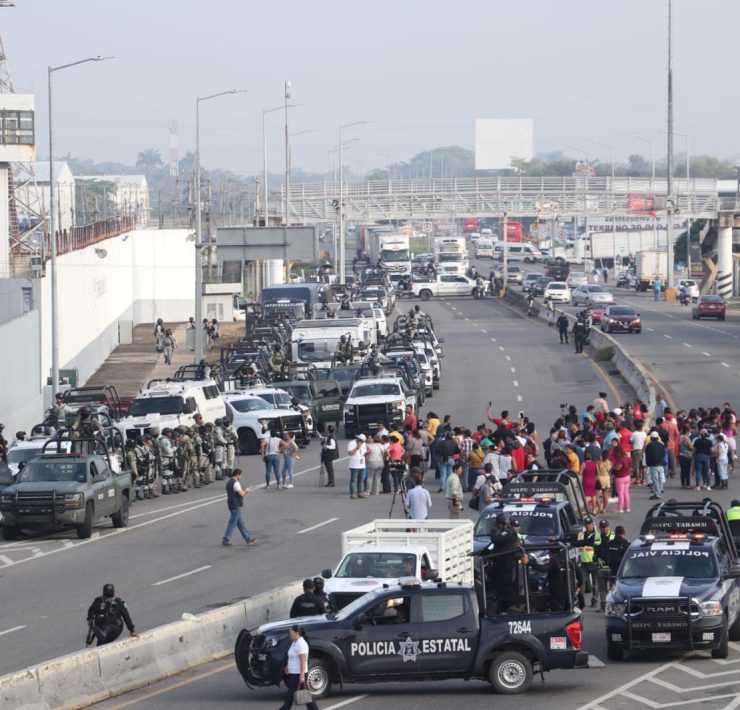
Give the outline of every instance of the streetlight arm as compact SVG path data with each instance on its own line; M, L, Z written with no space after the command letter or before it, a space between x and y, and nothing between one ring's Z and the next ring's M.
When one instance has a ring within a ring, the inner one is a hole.
M91 57L73 62L58 66L54 67L49 66L48 69L49 74L61 70L74 66L90 62L96 62L108 60L117 58L113 56L98 56L96 57Z
M227 90L203 97L196 97L197 103L225 95L230 94L245 93L249 90L243 89L234 89L230 90Z

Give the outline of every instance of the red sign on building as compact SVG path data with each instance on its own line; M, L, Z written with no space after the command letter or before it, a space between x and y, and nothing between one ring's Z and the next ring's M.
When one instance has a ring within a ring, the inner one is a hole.
M628 210L630 214L641 215L646 215L655 216L655 211L654 196L643 194L636 194L628 194Z

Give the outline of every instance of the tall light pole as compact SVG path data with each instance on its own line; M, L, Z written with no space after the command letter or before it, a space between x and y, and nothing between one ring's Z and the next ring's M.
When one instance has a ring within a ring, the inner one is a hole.
M616 207L614 204L614 196L615 192L614 183L615 173L614 150L613 145L592 139L591 143L604 147L609 148L610 152L611 170L611 187L613 208L612 219L612 240L613 262L616 275L617 259L617 249L616 226Z
M343 183L343 167L342 163L343 157L343 148L342 133L344 129L369 123L369 121L363 120L339 125L339 142L338 146L339 152L339 181L340 185L339 206L339 275L340 283L345 283L345 254L346 250L345 237L343 196L344 192Z
M195 326L194 341L195 361L199 363L203 356L202 300L202 255L201 251L203 247L202 238L201 195L200 154L199 123L199 116L200 104L205 101L229 94L246 93L247 89L232 89L201 97L196 97L196 220L195 259Z
M673 98L672 33L672 0L668 0L668 55L667 78L667 168L666 208L667 216L667 279L666 288L674 288L674 277L673 273L674 257L673 250L674 234L673 215L675 207L673 193Z
M288 123L288 113L291 83L289 80L284 80L284 118L285 158L285 209L284 224L286 228L289 226L290 214L290 141Z
M691 205L690 194L690 166L689 143L689 138L688 134L675 132L673 134L684 138L685 142L686 177L687 216L687 242L686 246L687 256L687 278L691 278L691 263L690 240L691 221L690 212Z
M51 321L52 399L57 394L59 385L59 340L58 289L57 266L57 247L55 218L54 171L53 109L52 77L55 72L86 63L103 61L115 58L110 56L98 56L87 58L55 67L48 66L48 93L49 175L50 189L49 202L49 223L51 267Z
M656 176L655 149L655 141L636 135L631 136L636 139L649 144L651 148L651 164L652 168L651 173L652 178L651 183L651 187L653 195L653 201L655 196L655 180ZM655 210L655 206L653 203L652 213L654 240L654 248L657 248L658 244L657 229L657 215ZM640 240L640 244L642 244L642 240Z

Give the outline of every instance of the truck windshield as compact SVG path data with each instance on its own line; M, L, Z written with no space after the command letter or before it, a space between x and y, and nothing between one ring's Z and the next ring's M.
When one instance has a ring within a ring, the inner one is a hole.
M386 262L408 262L410 259L410 253L408 249L393 250L389 249L382 249L382 260Z
M304 340L298 343L297 348L297 354L299 359L303 361L320 361L331 360L336 350L339 341L339 337L319 340Z
M308 402L311 398L311 391L309 383L291 383L289 384L282 384L282 388L286 389L293 396L302 402Z
M27 462L41 454L41 445L37 448L17 448L9 450L7 456L7 464L18 464Z
M336 578L397 578L416 574L416 556L401 552L354 552L348 554L341 563L335 575Z
M175 414L182 414L185 410L185 405L182 397L177 396L175 397L159 397L135 399L131 402L129 409L129 416L135 417L146 416L152 414L170 415Z
M78 482L82 483L86 482L86 463L77 461L35 461L28 464L18 476L18 481L27 483L44 482Z
M462 254L458 253L441 253L437 255L437 260L440 262L457 262L463 260Z
M540 537L557 536L559 532L556 517L553 511L533 511L513 510L508 512L512 518L518 519L520 524L520 534L527 536ZM484 513L476 523L474 533L475 537L488 537L495 526L496 515L502 511L498 509L490 513Z
M254 411L274 409L275 407L267 401L257 397L258 398L232 401L228 402L237 412L246 413Z
M402 396L398 385L391 383L371 383L373 384L356 385L351 392L351 398L360 397L393 396Z
M676 549L676 546L665 546L669 549L655 549L656 545L663 546L656 542L649 550L643 549L628 552L622 566L620 578L670 577L668 576L695 578L713 578L717 576L717 569L713 553L709 550L689 549Z

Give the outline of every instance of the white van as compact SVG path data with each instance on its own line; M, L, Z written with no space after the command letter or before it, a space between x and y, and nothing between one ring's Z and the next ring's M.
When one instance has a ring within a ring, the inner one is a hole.
M160 381L143 390L132 400L126 417L114 424L125 440L150 433L151 429L174 428L181 425L190 427L194 425L195 414L201 414L205 423L214 423L216 419L223 418L228 414L218 386L213 379L204 380Z
M533 245L525 243L508 243L508 259L512 261L523 261L527 263L532 263L542 260L542 253ZM500 260L503 258L503 253L504 243L500 241L493 246L493 258Z
M479 259L482 258L488 258L493 259L494 257L493 242L488 239L482 238L478 240L475 249L475 257Z

